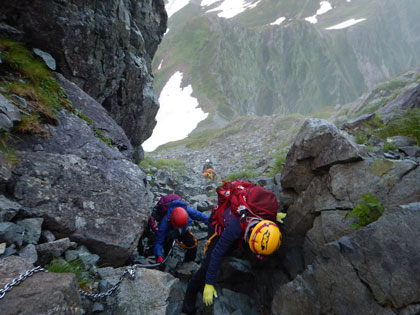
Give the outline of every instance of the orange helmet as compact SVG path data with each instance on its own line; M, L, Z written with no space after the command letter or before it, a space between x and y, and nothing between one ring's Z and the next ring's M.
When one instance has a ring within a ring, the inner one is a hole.
M187 225L188 221L188 215L185 209L181 207L177 207L173 209L170 215L170 219L173 226L178 229L183 228Z

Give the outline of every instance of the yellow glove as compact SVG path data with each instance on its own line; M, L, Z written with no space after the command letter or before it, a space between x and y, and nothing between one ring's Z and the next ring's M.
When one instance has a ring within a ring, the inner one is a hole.
M283 219L285 218L287 214L282 212L278 212L280 213L277 213L276 219L278 222L283 223Z
M209 306L213 304L213 296L218 297L217 294L217 293L213 285L207 284L206 283L204 288L203 295L203 301L206 306Z

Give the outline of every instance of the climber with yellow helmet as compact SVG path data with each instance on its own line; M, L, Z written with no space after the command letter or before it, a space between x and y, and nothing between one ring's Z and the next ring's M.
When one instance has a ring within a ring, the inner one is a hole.
M252 252L260 257L273 254L281 245L281 233L276 223L268 220L254 219L247 221L242 221L240 216L233 214L229 205L223 212L224 228L222 229L217 225L213 225L216 220L216 212L213 213L210 219L208 245L205 257L199 269L193 276L188 285L183 304L182 312L186 314L195 314L195 308L197 292L203 290L203 302L208 306L213 303L213 298L218 296L214 285L216 281L216 276L223 257L232 247L244 241L247 242ZM282 219L287 215L284 213L277 213L277 221L283 223Z

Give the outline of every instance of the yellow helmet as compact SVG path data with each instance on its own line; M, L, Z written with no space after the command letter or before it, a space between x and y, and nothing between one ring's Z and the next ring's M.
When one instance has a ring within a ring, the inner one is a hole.
M267 220L263 220L258 223L253 229L250 235L248 243L250 248L254 254L261 255L270 255L276 251L280 247L282 235L278 227L274 222Z

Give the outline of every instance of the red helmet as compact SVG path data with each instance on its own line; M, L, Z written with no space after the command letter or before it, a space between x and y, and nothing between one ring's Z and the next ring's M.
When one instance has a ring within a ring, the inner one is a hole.
M188 215L185 209L181 207L177 207L173 209L170 215L170 219L172 224L175 228L183 228L187 225L188 221Z

